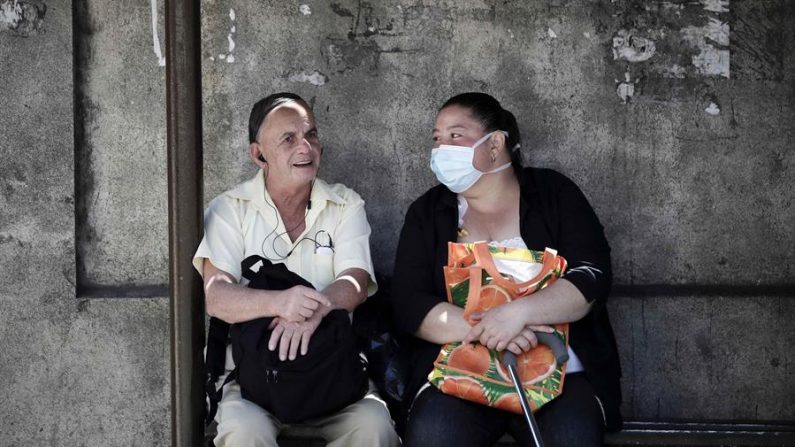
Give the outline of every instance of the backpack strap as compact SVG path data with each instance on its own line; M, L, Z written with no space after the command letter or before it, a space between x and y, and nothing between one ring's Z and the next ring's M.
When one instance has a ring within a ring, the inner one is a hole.
M223 394L223 390L226 385L237 378L238 367L234 367L236 368L230 372L220 387L216 388L214 383L208 384L207 393L209 405L205 421L205 426L209 426L212 422L217 412L219 402L221 401Z
M207 375L205 389L210 405L205 424L209 424L213 419L222 394L222 388L217 390L215 384L224 372L225 368L226 346L227 346L230 324L215 317L210 317L205 360ZM230 373L225 384L234 374Z
M270 261L258 255L251 255L243 260L241 263L241 275L250 281L254 280L258 275L259 269L267 265L271 265ZM251 268L258 263L262 263L258 267L256 272Z

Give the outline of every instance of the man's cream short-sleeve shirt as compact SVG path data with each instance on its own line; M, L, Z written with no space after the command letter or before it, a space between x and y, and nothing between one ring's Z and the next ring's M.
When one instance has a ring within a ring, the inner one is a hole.
M211 201L204 213L204 236L193 259L193 266L203 275L203 259L208 259L219 269L232 275L241 283L241 261L252 255L262 256L274 263L284 262L290 270L300 275L313 284L320 291L334 281L341 272L351 268L359 268L368 272L370 279L368 286L368 297L377 290L369 247L370 227L365 214L363 199L352 190L341 184L330 185L320 179L315 180L311 194L311 205L306 212L306 229L294 242L290 240L283 223L265 187L263 170L259 170L255 177L222 194Z

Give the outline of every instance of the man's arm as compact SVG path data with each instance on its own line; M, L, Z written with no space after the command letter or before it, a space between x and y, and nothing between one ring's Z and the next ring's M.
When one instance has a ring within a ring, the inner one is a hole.
M303 321L318 313L327 314L331 304L328 298L322 293L310 288L302 286L296 286L286 290L280 291L257 290L239 285L231 274L215 267L209 259L205 259L203 267L204 288L206 300L207 313L229 323L237 323L263 317L279 317L287 321Z
M367 298L367 286L369 279L369 273L363 269L357 268L351 268L342 272L335 281L328 285L321 293L328 297L332 304L330 308L326 309L326 314L332 309L345 309L351 312Z

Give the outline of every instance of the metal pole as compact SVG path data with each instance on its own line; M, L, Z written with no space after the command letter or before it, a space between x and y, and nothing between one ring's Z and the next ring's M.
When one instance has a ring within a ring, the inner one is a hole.
M204 402L202 350L204 345L204 311L201 281L193 270L191 260L201 238L203 182L202 173L201 88L200 51L200 0L165 0L167 129L170 291L171 376L172 446L193 447L203 445L203 422Z
M529 429L534 442L535 447L543 447L544 445L540 434L540 430L535 420L530 406L524 393L521 380L516 369L517 360L516 355L509 351L505 351L504 356L504 364L507 366L519 398L520 405L522 409Z

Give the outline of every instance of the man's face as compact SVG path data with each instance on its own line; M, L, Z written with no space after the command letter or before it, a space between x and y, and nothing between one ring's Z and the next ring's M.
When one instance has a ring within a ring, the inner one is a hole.
M301 103L291 102L281 105L274 109L268 114L260 128L258 135L259 150L267 162L267 184L276 186L280 188L297 188L310 184L317 174L319 168L321 147L313 115Z

